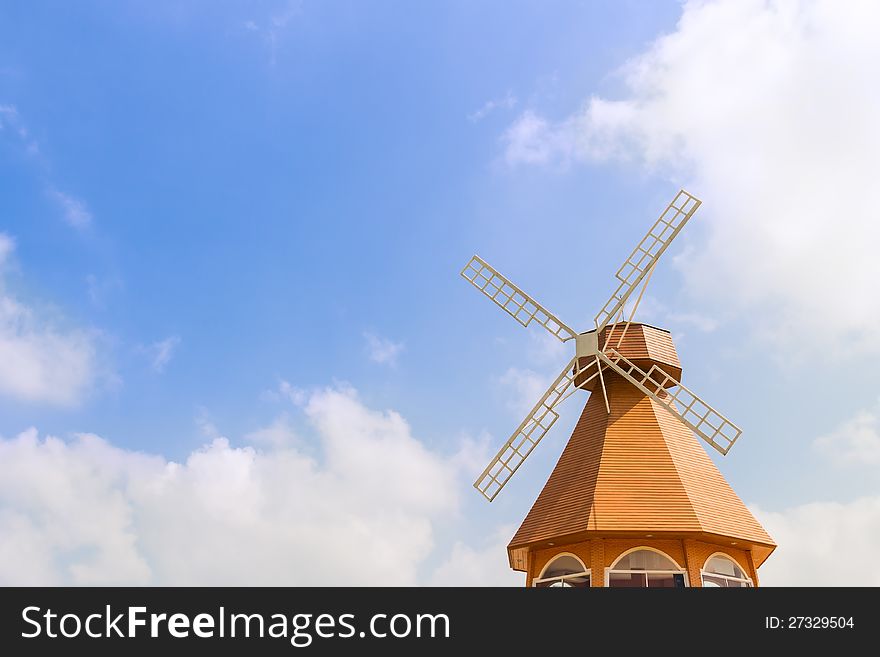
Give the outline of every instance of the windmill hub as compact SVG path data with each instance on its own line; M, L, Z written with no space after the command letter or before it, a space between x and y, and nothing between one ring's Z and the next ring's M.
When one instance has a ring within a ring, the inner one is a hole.
M579 333L576 337L576 355L578 359L594 356L598 353L599 349L598 338L598 334L596 330L586 331L588 332Z

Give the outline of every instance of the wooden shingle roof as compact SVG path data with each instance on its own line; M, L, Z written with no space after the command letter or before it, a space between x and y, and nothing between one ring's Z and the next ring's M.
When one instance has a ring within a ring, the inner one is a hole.
M775 549L775 543L734 492L690 430L678 420L627 382L613 375L605 378L612 412L607 414L601 392L592 393L567 445L546 484L508 547L513 565L514 552L549 541L582 540L592 537L637 534L700 536L737 543L745 549L751 549L757 566Z

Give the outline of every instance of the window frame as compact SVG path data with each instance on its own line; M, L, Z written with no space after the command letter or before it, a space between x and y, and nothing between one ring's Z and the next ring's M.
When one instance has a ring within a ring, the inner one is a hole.
M713 577L735 582L745 583L747 586L744 588L755 588L753 580L739 562L730 555L722 552L715 552L705 559L703 566L700 570L701 587L705 587L705 576ZM746 576L741 578L712 572L705 570L705 566L715 557L721 557L730 561ZM733 588L731 587L717 587L720 588Z
M553 556L544 566L541 571L540 576L532 580L532 587L538 587L538 585L548 582L563 582L567 579L586 576L589 577L591 588L593 583L591 571L577 555L569 552L563 552ZM566 556L572 557L579 563L583 570L579 572L570 573L563 575L558 575L547 577L543 576L553 564L559 559ZM545 589L550 587L541 587Z
M617 557L611 566L605 569L605 587L611 588L610 582L612 573L627 574L645 574L645 586L640 588L649 588L647 576L651 574L664 575L682 575L685 588L691 588L687 571L679 565L677 561L661 550L647 546L639 546L628 550L624 552ZM635 552L643 550L650 551L659 554L669 560L679 570L670 570L616 569L615 566L625 557ZM626 588L624 587L614 587L617 588Z

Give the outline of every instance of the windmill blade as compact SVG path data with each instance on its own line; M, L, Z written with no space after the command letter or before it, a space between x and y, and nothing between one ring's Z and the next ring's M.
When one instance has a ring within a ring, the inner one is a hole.
M576 388L572 385L575 377L579 372L572 371L576 366L577 358L572 358L557 378L509 439L505 443L473 485L487 500L491 502L537 445L559 417L554 408L571 394Z
M625 305L630 296L701 204L701 201L684 190L680 190L674 199L667 207L616 273L619 285L612 295L594 319L598 331L602 330L618 313Z
M478 256L474 255L461 272L462 276L525 327L535 320L562 342L576 337L575 331L565 324Z
M604 363L678 418L711 446L725 456L741 434L741 429L683 385L656 365L646 372L612 348L607 354L600 351L598 356Z

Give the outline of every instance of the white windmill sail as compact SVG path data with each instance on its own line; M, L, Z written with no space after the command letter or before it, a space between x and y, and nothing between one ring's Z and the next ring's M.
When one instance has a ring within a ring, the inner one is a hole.
M578 373L576 369L576 358L572 358L534 407L498 452L475 482L474 487L491 502L554 424L559 416L555 408L574 392L574 380Z
M742 432L740 428L669 374L655 365L646 372L627 359L614 349L610 349L608 354L600 353L599 358L614 371L626 379L653 400L677 417L707 443L725 456Z
M597 330L601 331L624 307L629 297L642 281L684 226L700 206L701 201L681 189L674 199L667 207L616 273L619 285L594 319Z
M576 337L576 332L560 320L477 255L474 255L461 272L462 276L526 328L534 319L548 331L563 342Z

